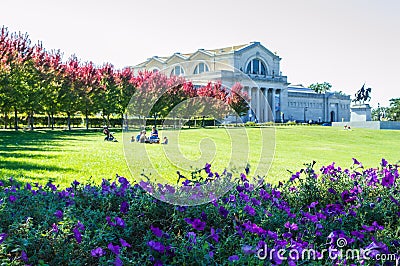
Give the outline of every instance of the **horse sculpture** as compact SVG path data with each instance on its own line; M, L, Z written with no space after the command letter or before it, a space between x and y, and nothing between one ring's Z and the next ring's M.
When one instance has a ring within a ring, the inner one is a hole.
M370 100L371 98L370 96L371 92L371 88L369 88L365 89L365 84L364 84L361 89L356 92L355 97L355 99L351 101L354 102L364 103Z

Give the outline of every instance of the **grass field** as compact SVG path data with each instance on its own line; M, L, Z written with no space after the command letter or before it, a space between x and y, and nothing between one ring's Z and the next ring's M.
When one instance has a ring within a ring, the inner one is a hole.
M291 127L278 127L274 130L254 128L245 129L249 137L243 137L243 128L228 132L224 129L196 129L176 131L160 131L161 135L169 135L170 145L146 145L135 143L124 143L130 169L140 172L148 167L155 169L166 179L175 179L177 170L188 172L192 169L204 166L206 162L212 162L214 171L222 171L229 163L239 164L247 159L251 166L258 165L267 169L268 161L272 158L273 144L276 144L275 154L267 179L270 183L289 178L287 170L297 171L306 163L316 160L318 167L334 162L343 167L350 167L354 156L367 167L377 167L382 157L393 163L400 161L400 131L355 129L347 132L341 128L309 126L293 126ZM27 132L0 131L0 180L12 176L22 181L45 183L50 179L63 186L67 186L75 179L82 182L91 178L98 184L102 178L111 179L117 174L132 178L125 159L122 133L116 133L117 143L103 141L103 134L99 131L46 131ZM133 132L125 137L137 133Z

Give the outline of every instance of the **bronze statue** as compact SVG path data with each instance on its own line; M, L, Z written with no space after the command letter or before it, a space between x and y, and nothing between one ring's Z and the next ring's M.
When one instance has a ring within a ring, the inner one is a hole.
M351 101L357 103L358 102L363 104L371 99L370 95L371 93L371 88L369 88L365 89L365 84L364 84L361 89L356 92L355 97L355 99Z

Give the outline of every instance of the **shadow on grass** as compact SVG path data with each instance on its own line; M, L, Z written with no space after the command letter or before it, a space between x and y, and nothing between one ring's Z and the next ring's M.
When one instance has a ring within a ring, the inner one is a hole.
M61 172L74 172L76 169L65 167L60 167L56 164L49 162L60 161L64 160L63 153L67 148L69 153L76 149L76 152L80 152L82 148L81 142L95 141L104 139L102 133L98 130L92 130L88 131L84 130L65 131L57 130L52 131L50 130L21 131L17 132L13 131L0 130L0 179L6 178L6 175L30 178L37 178L36 172L47 172L48 177Z

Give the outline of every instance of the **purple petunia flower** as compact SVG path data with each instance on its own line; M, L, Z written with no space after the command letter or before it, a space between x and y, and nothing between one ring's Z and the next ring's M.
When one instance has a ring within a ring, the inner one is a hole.
M22 261L24 261L26 264L28 261L28 257L25 251L23 249L21 252L21 257L20 257Z
M180 212L185 212L186 211L188 207L186 206L178 206L177 205L176 210Z
M81 243L82 239L82 236L78 228L76 226L73 230L73 233L75 238L78 243Z
M251 201L254 206L260 206L261 205L261 201L255 198L251 198Z
M225 218L227 218L227 216L229 212L227 209L222 206L221 207L220 205L219 210L220 215L224 217Z
M62 219L63 217L63 212L61 210L57 210L54 214L54 217L55 215L58 219Z
M315 208L318 203L318 201L314 201L316 202L312 202L309 206L306 207L311 208Z
M328 192L332 194L337 194L336 190L332 188L330 188L329 187Z
M163 231L157 227L153 227L151 224L151 230L155 236L160 237L164 236L163 235Z
M364 238L364 234L360 233L362 232L356 231L352 231L351 234L356 237L360 239L363 239Z
M85 226L79 221L78 220L76 227L80 230L82 231L85 230Z
M383 158L382 157L381 165L382 167L386 167L388 163L388 161L387 161Z
M116 225L117 225L124 228L126 225L125 226L125 222L122 218L118 217L115 217Z
M120 246L116 245L114 246L112 242L110 242L107 247L108 247L109 250L116 255L119 255L120 253Z
M94 257L100 257L105 255L107 253L100 247L98 247L92 250L91 251L91 256Z
M357 165L361 165L361 164L356 158L352 158L353 162L353 164Z
M0 236L0 244L4 242L4 241L7 237L7 234L5 233L1 233Z
M385 169L384 170L384 176L381 181L382 186L389 187L393 186L395 179L394 175L389 171Z
M298 230L298 225L294 223L287 222L283 225L290 230L294 230L294 231Z
M155 241L152 240L147 243L149 247L150 247L154 250L160 253L164 253L165 249L165 247L162 243Z
M242 192L240 192L239 195L240 199L245 202L248 202L250 199L249 195L246 194Z
M228 260L232 262L235 261L239 260L239 256L237 255L233 255L229 257Z
M293 174L289 180L291 182L295 181L294 180L299 178L300 176L300 172L296 172L296 174Z
M196 236L197 236L195 232L188 232L187 234L187 238L188 237L190 242L194 244L196 244L197 240L196 241Z
M122 201L124 202L121 202L120 208L120 212L124 214L128 213L129 209L129 205L126 201Z
M207 214L203 211L200 216L201 216L201 220L203 221L207 221Z
M123 263L120 257L118 256L116 256L116 258L114 262L114 265L117 266L123 266Z
M211 232L210 236L214 241L218 243L219 241L219 236L215 229L212 227L211 228Z
M252 206L247 205L244 207L244 211L246 212L251 216L255 216L256 212L255 212L254 208L250 207Z
M249 245L243 245L242 248L243 253L247 255L253 254L254 252L253 247Z
M54 232L58 232L58 230L59 230L57 225L54 223L52 225L52 231Z
M197 218L195 219L185 218L184 220L188 223L192 225L193 228L200 231L204 230L206 223Z
M16 197L14 195L10 195L8 198L11 203L15 202L16 201Z
M131 245L123 239L122 238L118 239L120 240L121 246L126 247L131 247Z
M246 231L260 235L264 234L267 232L262 228L257 225L257 224L251 222L251 221L247 221L249 222L243 223L243 226Z

